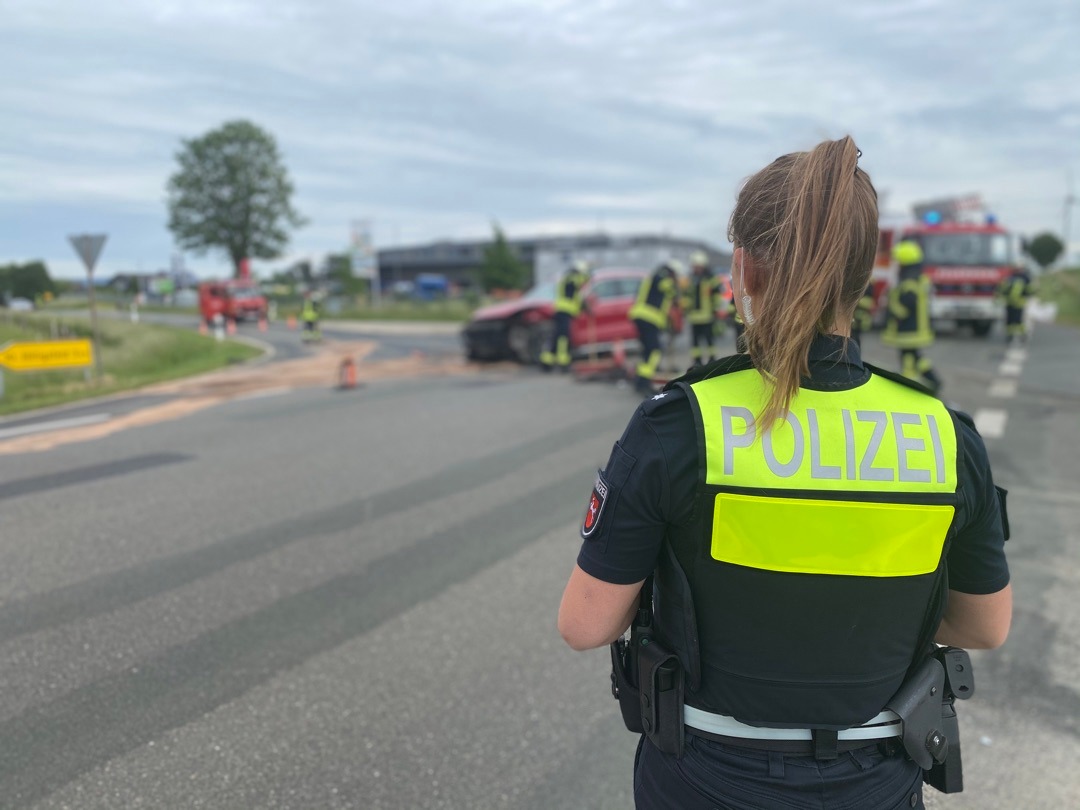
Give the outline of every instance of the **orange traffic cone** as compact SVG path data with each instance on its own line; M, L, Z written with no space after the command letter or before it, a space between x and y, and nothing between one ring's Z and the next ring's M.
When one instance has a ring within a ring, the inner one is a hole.
M295 330L297 326L297 319L293 314L287 317L286 325L289 330Z
M623 341L619 340L614 342L612 353L612 357L614 364L618 367L624 367L626 362L626 353Z
M198 333L204 336L208 334L208 328L205 320L200 319L198 329Z
M235 319L231 319L227 319L226 326L226 331L228 335L235 335L237 330Z
M342 390L346 390L355 388L357 384L357 369L356 364L351 356L347 356L342 359L339 368L338 388Z
M258 321L258 328L260 332L264 332L268 331L268 323L266 317L261 317Z

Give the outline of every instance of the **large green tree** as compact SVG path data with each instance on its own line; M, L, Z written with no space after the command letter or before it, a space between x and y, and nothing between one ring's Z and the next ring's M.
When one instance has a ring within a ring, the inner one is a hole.
M176 156L180 168L168 180L168 225L178 245L201 255L212 250L221 250L232 260L235 273L239 273L241 261L246 258L271 259L279 257L289 242L289 229L301 226L305 221L292 206L293 187L273 136L251 122L240 120L226 123L200 137L184 141Z
M492 243L484 248L483 261L479 269L480 282L485 291L500 289L506 290L523 289L529 281L529 267L519 259L510 246L501 228L496 223Z
M0 297L6 298L23 298L34 300L46 292L56 294L56 287L48 272L46 265L40 261L33 261L22 264L11 264L4 266L0 266Z
M1026 245L1026 253L1044 269L1056 261L1064 250L1064 245L1058 237L1049 232L1043 232L1032 238Z

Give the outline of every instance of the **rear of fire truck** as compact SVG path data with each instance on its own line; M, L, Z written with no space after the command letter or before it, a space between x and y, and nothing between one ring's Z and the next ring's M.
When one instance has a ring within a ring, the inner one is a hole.
M1010 276L1015 256L1014 238L987 211L978 195L927 202L914 206L915 223L882 232L882 242L894 243L902 239L913 239L922 246L925 273L932 283L933 293L930 303L930 315L936 331L970 327L976 336L989 336L995 322L1003 318L1003 308L995 302L995 292L1002 281Z

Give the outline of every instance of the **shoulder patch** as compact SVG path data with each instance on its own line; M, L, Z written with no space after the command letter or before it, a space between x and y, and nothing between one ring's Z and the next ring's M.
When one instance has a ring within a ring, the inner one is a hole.
M581 530L581 537L587 540L595 534L599 525L608 496L609 488L603 477L603 471L598 470L596 480L588 503Z

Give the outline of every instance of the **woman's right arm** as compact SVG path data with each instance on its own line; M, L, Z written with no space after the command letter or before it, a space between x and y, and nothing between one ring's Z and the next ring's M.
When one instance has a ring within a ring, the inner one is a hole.
M1004 549L1007 537L1004 495L995 487L986 450L970 416L958 411L960 426L958 438L964 448L962 459L963 523L949 551L947 563L949 586L947 606L935 638L937 643L971 649L995 649L1003 644L1010 630L1013 602L1009 572Z
M935 638L936 643L968 649L993 649L999 647L1005 642L1011 625L1012 609L1012 595L1011 584L992 594L979 595L949 590L947 607Z

